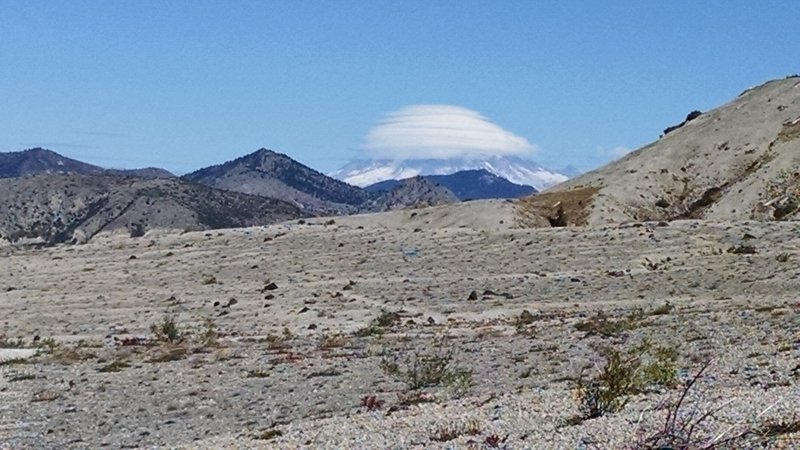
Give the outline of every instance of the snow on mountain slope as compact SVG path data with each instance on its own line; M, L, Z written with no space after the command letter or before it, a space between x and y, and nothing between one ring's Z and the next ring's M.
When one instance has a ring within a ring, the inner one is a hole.
M500 157L499 155L480 159L427 159L396 161L383 160L379 161L354 161L329 175L353 185L364 187L382 181L394 179L403 179L419 175L446 175L465 170L475 170L484 169L498 176L517 184L528 185L541 190L569 179L566 175L549 170L531 161L512 156Z

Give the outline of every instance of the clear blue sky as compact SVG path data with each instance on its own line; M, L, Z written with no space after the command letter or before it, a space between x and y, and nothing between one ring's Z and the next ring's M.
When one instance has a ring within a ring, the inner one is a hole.
M0 0L0 152L39 146L108 167L160 166L180 173L228 160L267 146L327 172L360 155L364 136L387 113L414 104L446 104L472 109L539 148L532 159L556 168L570 163L585 170L609 161L615 147L636 148L657 138L664 127L681 121L691 109L706 110L731 100L745 88L800 71L797 1L784 1L454 1L110 1Z

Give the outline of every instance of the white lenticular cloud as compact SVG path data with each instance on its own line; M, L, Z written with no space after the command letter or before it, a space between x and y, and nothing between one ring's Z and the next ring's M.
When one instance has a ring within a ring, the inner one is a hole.
M374 158L399 160L408 159L440 159L487 156L520 155L532 153L536 148L524 138L505 130L490 121L477 112L466 108L448 105L412 105L390 113L366 134L362 148Z

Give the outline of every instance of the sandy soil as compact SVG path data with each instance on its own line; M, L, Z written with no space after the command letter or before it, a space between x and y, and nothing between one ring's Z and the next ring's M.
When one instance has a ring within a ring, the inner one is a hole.
M629 448L661 424L665 410L652 410L680 390L660 388L635 396L621 412L577 423L578 405L571 379L603 365L603 347L629 348L645 339L678 349L680 376L686 380L707 359L713 360L686 408L702 410L725 404L705 432L734 432L762 420L796 420L800 405L800 302L800 236L795 223L728 223L686 222L550 229L512 229L513 213L496 203L497 214L463 226L408 211L369 216L312 220L269 227L179 234L156 231L137 239L107 234L88 244L39 249L0 248L0 335L40 345L38 356L0 363L0 448L184 447L189 448L492 448L492 435L506 439L497 448ZM384 367L414 356L449 353L451 369L472 370L471 381L446 382L414 392ZM580 330L600 311L632 326L606 337ZM150 326L172 317L183 337L173 344L156 340ZM762 445L773 448L798 448L798 433L777 435ZM754 254L728 251L752 245Z

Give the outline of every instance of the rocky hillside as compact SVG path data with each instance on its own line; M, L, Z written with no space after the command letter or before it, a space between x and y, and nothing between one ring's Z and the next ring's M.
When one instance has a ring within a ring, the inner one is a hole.
M305 216L297 207L278 200L218 190L177 179L147 179L114 175L41 174L25 177L0 179L0 242L53 244L68 242L85 242L101 231L127 230L131 236L139 236L154 228L168 228L186 230L195 230L236 227L268 224Z
M153 167L146 167L148 168L132 169L109 169L106 171L125 176L131 176L150 179L157 178L171 178L176 176L174 174L164 169Z
M513 183L484 169L477 170L466 170L447 175L428 175L423 178L448 189L461 201L484 199L518 198L530 195L536 192L536 189L530 186ZM370 192L384 192L390 190L399 184L400 180L386 180L364 188Z
M63 156L53 151L40 148L35 148L16 152L0 152L0 178L10 178L45 173L103 174L110 173L147 178L165 178L174 177L172 173L163 169L150 167L139 169L107 169Z
M400 180L391 190L381 193L374 199L362 206L365 211L374 212L379 212L399 209L424 207L441 205L460 202L458 197L446 187L439 185L421 176Z
M792 76L746 90L728 104L707 112L692 111L682 123L667 128L660 139L608 165L570 180L523 201L523 209L545 213L554 225L585 224L648 220L698 219L729 220L752 219L781 220L797 218L800 205L800 76Z
M12 152L0 153L0 178L17 177L41 173L67 173L90 174L99 174L105 171L103 168L62 156L50 150L39 148L35 148L17 152Z
M184 176L185 179L220 189L279 199L289 202L310 213L319 214L335 214L353 212L371 196L359 188L331 178L284 155L263 148L253 153L222 164L204 168Z

